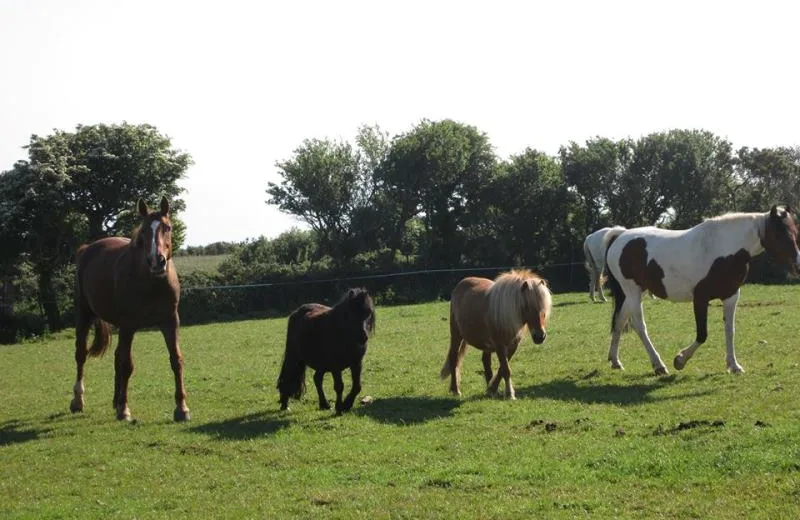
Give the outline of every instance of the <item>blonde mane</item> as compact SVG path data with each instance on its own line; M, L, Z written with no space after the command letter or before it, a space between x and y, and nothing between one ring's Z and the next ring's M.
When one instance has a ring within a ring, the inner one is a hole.
M524 316L528 307L544 313L544 325L549 318L552 308L552 298L551 293L545 281L532 271L525 269L515 269L497 276L488 292L490 320L503 337L513 338L521 334L525 327ZM523 284L527 284L529 290L523 290Z

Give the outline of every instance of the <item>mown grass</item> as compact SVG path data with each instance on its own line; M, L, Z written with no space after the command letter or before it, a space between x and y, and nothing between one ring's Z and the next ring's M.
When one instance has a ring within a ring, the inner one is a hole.
M478 351L468 350L460 399L447 395L447 383L438 379L448 342L448 303L379 308L377 330L365 359L364 392L375 400L340 418L316 409L314 390L287 412L278 412L275 382L283 349L285 318L182 328L191 423L172 423L172 377L163 341L157 332L140 332L134 341L135 369L129 396L134 423L117 423L112 410L113 354L88 363L86 412L73 416L68 411L74 374L72 336L68 333L45 341L0 348L0 518L20 518L406 518L796 518L800 507L800 394L797 308L800 301L800 287L745 286L737 317L737 354L747 373L736 377L725 372L722 312L718 303L710 311L709 339L681 373L655 378L636 334L624 336L621 354L626 371L612 371L606 364L610 304L589 304L585 294L557 294L547 342L535 347L528 337L512 362L518 401L485 398ZM694 323L690 304L645 301L649 332L666 362L694 338Z
M172 257L177 269L181 275L186 275L192 273L199 272L207 274L213 274L217 273L219 267L228 256L223 254L221 255L186 255Z

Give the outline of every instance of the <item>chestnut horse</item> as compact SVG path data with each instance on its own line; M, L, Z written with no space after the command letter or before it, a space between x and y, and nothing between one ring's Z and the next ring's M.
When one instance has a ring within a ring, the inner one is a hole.
M800 265L795 218L790 208L774 206L767 213L732 213L709 219L687 230L669 230L647 227L610 232L606 235L607 251L608 285L614 297L615 306L612 318L612 334L608 357L612 368L623 369L619 356L619 337L630 319L647 352L656 375L667 375L667 369L651 341L646 328L641 300L643 291L648 290L660 298L672 301L693 301L697 337L691 345L680 351L674 360L674 367L680 371L707 337L707 318L709 302L713 299L722 300L727 352L726 359L728 371L739 374L744 371L736 359L734 347L734 320L740 289L747 276L751 259L765 251L775 260L795 268Z
M331 409L322 387L325 372L332 372L336 395L335 410L337 415L350 410L361 388L362 360L366 353L368 339L375 327L375 311L372 300L366 289L359 288L348 290L334 307L313 303L303 304L289 316L285 352L277 385L280 395L280 410L287 410L290 396L299 400L305 390L305 371L307 366L315 370L313 378L317 390L320 410ZM351 370L352 384L351 392L342 400L344 385L341 372L347 368Z
M450 306L450 348L440 375L442 379L451 376L450 391L456 395L460 395L460 372L468 343L483 351L482 359L488 395L496 395L501 378L505 381L506 398L515 399L509 363L518 347L526 326L530 329L534 343L541 344L546 338L546 325L552 309L552 297L546 281L529 270L513 270L501 274L493 281L485 278L469 277L459 282L453 290ZM491 353L496 352L499 362L498 372L493 376L491 364Z
M183 379L183 361L179 345L179 322L178 307L180 288L176 271L172 261L171 224L169 217L169 204L166 198L162 198L159 211L150 211L144 201L139 199L137 209L142 221L131 239L116 237L103 238L79 248L77 258L76 308L77 315L75 360L77 367L77 377L74 387L74 397L69 408L73 412L84 411L84 366L87 355L95 357L103 354L109 345L112 324L118 327L119 338L115 354L115 379L113 405L119 420L130 420L127 391L129 379L133 371L131 351L133 336L138 329L152 326L159 327L165 339L175 380L175 402L174 421L190 420ZM87 350L87 335L94 324L94 338L91 348Z

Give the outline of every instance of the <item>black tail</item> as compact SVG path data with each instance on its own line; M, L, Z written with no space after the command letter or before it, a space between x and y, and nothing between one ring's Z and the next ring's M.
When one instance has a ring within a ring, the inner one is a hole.
M612 236L606 245L606 265L604 270L606 277L606 286L611 292L614 302L614 309L611 321L611 332L613 333L615 329L615 325L617 317L624 303L626 297L624 292L618 281L614 276L609 268L609 264L607 256L608 250L615 240L616 240L617 236Z
M287 333L286 346L281 369L277 383L277 388L280 392L282 401L286 398L291 397L299 400L305 392L305 372L306 368L305 364L298 355L299 343L296 339L297 315L292 314L289 319L289 323Z

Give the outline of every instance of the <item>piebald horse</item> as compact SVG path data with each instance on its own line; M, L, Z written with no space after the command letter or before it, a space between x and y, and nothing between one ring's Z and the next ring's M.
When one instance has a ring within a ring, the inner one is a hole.
M800 265L800 251L797 245L797 227L792 209L773 206L768 213L733 213L711 218L687 230L670 230L648 227L609 232L606 237L609 278L607 283L615 299L615 306L612 318L612 334L608 356L612 368L623 369L619 356L619 338L629 320L645 347L656 375L668 374L667 369L647 333L641 301L643 291L648 290L660 298L672 301L693 301L696 325L696 339L691 345L680 351L674 360L674 367L680 371L707 337L707 316L709 302L714 299L722 299L727 352L726 359L728 372L739 373L744 371L736 359L734 347L734 320L741 287L747 276L751 259L765 251L776 261L787 264L794 270Z
M77 314L75 359L77 367L77 378L73 389L74 395L70 408L72 412L84 411L84 366L87 355L95 357L103 354L109 345L112 324L118 327L118 343L115 354L115 379L113 404L118 420L129 420L131 415L128 406L128 383L133 370L131 351L133 336L138 329L152 326L160 328L166 342L174 375L176 408L173 415L175 421L190 420L183 379L183 360L179 346L179 320L178 309L180 286L172 258L171 225L169 218L169 204L166 198L162 198L159 211L150 211L141 198L136 206L142 222L134 233L133 239L114 237L100 239L79 249L77 257L76 310ZM87 335L94 324L94 338L91 348L87 350Z
M603 302L607 301L603 292L604 274L606 258L606 250L604 238L609 231L620 232L626 229L620 226L614 227L605 227L594 232L588 235L583 243L583 247L585 259L585 266L589 275L589 293L590 297L593 302L597 301L595 297L595 292L599 293L599 297Z
M496 395L501 378L505 381L506 398L515 399L515 393L511 379L510 361L518 347L526 326L530 329L534 343L540 344L546 339L546 327L552 308L552 297L546 281L529 270L514 270L499 275L494 281L485 278L469 277L459 282L453 290L450 306L450 345L447 357L440 373L441 379L451 376L450 391L456 395L461 395L459 374L468 343L483 351L482 359L488 395ZM491 353L496 352L499 362L498 372L493 376L491 362Z

